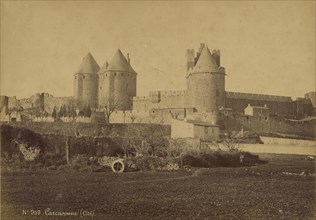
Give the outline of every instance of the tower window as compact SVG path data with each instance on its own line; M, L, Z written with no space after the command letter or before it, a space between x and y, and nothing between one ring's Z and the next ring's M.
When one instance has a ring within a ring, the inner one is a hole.
M100 90L102 90L102 86L100 86Z
M219 96L220 94L219 89L217 89L216 92L216 96Z
M116 73L114 73L114 76L116 76Z
M108 75L109 74L106 74L106 78Z
M85 76L83 76L83 79L85 79Z
M121 73L121 76L123 76L123 73Z

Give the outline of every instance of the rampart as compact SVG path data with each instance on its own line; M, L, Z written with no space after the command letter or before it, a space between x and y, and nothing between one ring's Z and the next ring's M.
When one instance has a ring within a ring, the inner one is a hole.
M253 106L262 106L266 105L269 109L270 110L270 114L275 115L277 115L287 117L293 117L295 114L295 107L291 98L292 97L279 96L267 95L246 93L242 93L226 92L225 107L230 108L231 108L235 111L240 112L244 112L244 110L248 105L249 104Z
M268 120L260 119L255 117L242 115L235 115L233 116L224 117L224 129L233 130L241 130L242 126L246 130L250 130L255 132L260 135L269 134L267 135L275 134L279 134L277 133L283 134L294 135L302 137L310 137L315 138L316 132L316 123L291 123L287 121L283 120L279 118L271 118Z
M3 104L8 106L7 107L10 109L23 109L23 110L27 109L36 108L42 111L45 111L51 114L55 106L58 110L62 105L67 105L65 106L74 105L75 103L73 97L54 97L51 95L47 93L38 93L28 98L17 99L15 96L11 97L2 96L3 102Z
M133 110L138 110L145 111L150 110L155 108L159 109L168 108L183 108L188 107L190 106L186 106L186 101L187 97L185 91L151 91L149 95L149 96L134 97L133 100Z
M233 99L242 99L266 101L270 101L287 102L292 102L292 101L291 97L285 96L268 95L262 94L245 93L233 92L226 92L226 98Z

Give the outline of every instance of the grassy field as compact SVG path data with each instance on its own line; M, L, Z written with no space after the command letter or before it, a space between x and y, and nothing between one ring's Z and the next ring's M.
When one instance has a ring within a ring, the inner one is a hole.
M1 186L1 219L77 219L82 216L87 219L206 219L314 219L315 212L315 161L308 161L305 156L261 154L260 158L268 160L267 164L249 167L229 168L208 168L185 170L173 172L134 172L118 174L110 173L85 173L61 171L47 171L8 173L2 173ZM70 212L77 215L73 217L58 216Z

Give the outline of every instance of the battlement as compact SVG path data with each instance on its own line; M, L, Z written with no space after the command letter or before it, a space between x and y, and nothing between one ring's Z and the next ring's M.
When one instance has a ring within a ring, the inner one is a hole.
M167 97L182 96L186 95L186 91L185 90L171 91L173 90L167 91L169 90L164 91L162 90L160 91L150 91L150 97L151 95L155 95L159 94L162 97Z
M132 100L138 101L147 100L150 98L147 96L136 96L132 98L134 99Z
M262 94L243 93L236 92L226 92L226 98L237 99L245 99L256 100L271 101L288 102L292 102L292 101L291 97L285 96L268 95Z

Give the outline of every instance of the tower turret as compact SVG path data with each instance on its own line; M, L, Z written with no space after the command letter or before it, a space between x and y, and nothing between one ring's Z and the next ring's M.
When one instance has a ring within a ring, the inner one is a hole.
M105 63L98 73L99 77L99 107L103 108L106 106L110 105L114 106L117 110L128 110L132 109L132 99L136 94L136 80L137 74L131 66L130 61L129 54L127 60L119 48L109 64Z
M98 105L98 77L97 72L98 72L100 68L99 66L93 57L90 52L83 58L81 65L74 75L74 97L80 106L87 105L88 105L93 108L97 107Z
M217 54L213 56L206 45L201 43L201 52L198 53L196 59L196 64L187 71L187 93L189 100L190 105L195 107L200 112L217 112L220 107L224 106L225 100L225 69L219 66L219 58L217 61Z

